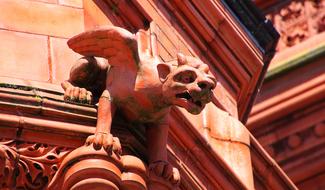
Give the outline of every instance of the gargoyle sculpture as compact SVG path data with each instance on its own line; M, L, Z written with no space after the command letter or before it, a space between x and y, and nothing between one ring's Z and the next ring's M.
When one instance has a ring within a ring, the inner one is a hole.
M209 67L198 59L178 53L177 59L167 62L163 62L158 58L156 35L151 31L139 30L135 35L120 27L108 26L79 34L68 41L68 45L71 49L85 57L78 60L71 70L69 79L61 84L65 91L64 99L71 101L92 101L98 97L98 119L95 134L88 137L85 144L92 145L97 151L103 147L109 153L121 154L121 146L118 139L110 134L112 119L117 108L128 120L142 123L146 125L146 131L149 167L151 171L175 184L179 182L180 178L178 170L170 165L167 161L167 151L166 147L168 132L168 117L171 106L176 105L184 108L192 114L199 114L207 103L211 101L212 91L215 87L216 79L209 72ZM105 58L108 62L102 62L95 57Z

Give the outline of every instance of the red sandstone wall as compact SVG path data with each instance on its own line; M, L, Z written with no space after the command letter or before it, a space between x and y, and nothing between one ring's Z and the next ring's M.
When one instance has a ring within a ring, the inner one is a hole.
M258 140L267 151L281 167L297 186L300 190L312 190L325 189L325 100L325 30L325 0L316 1L308 0L272 0L268 1L256 0L257 5L263 10L272 21L274 25L281 35L280 42L278 43L277 52L269 67L269 71L252 110L250 117L246 126Z
M67 77L67 72L74 61L78 56L69 49L66 44L67 39L75 34L84 30L84 12L82 0L0 0L1 11L0 18L0 76L6 76L10 77L28 79L46 82L58 83Z

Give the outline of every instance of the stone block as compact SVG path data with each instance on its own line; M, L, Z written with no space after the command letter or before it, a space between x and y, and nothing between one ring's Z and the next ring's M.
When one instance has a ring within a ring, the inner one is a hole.
M40 81L48 81L49 79L48 50L47 43L47 37L45 36L29 34L17 32L8 31L4 30L0 30L0 69L0 76L4 76L18 78L28 79Z
M51 82L59 84L63 81L68 79L70 70L72 66L75 62L78 59L83 56L73 52L66 44L67 40L66 39L58 38L51 37L50 40L51 53L52 71L53 81Z
M55 36L68 38L78 33L82 32L84 28L84 24L83 13L82 9L41 2L35 1L7 0L2 0L0 3L1 10L0 19L0 28L4 29L38 34L42 34L51 36Z

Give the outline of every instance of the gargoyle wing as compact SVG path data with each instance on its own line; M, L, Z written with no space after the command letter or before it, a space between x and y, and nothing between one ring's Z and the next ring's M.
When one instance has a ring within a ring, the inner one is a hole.
M87 31L75 36L68 40L68 46L74 51L82 55L87 56L93 56L106 58L111 66L130 66L135 68L139 61L138 46L136 35L133 34L126 30L125 29L113 26L107 26L100 28L89 31Z

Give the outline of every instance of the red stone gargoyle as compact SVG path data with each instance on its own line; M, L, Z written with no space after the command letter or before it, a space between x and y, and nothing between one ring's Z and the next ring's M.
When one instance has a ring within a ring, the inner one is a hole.
M117 107L128 120L142 123L146 125L146 131L149 165L151 171L175 184L179 182L180 178L178 170L170 165L167 161L167 151L166 147L168 132L168 117L171 106L176 105L184 108L192 114L199 114L207 103L211 101L212 91L215 87L216 79L209 72L209 67L198 59L178 53L177 59L167 62L162 62L158 57L156 35L151 31L139 30L135 35L120 27L108 26L79 34L68 41L68 46L76 52L84 56L71 68L70 79L61 84L65 91L64 99L72 101L91 101L92 95L99 97L98 114L98 119L95 134L88 137L85 144L92 145L97 150L103 148L109 152L121 153L121 146L119 140L110 134L112 119ZM101 57L107 59L108 63L102 62L93 57Z

